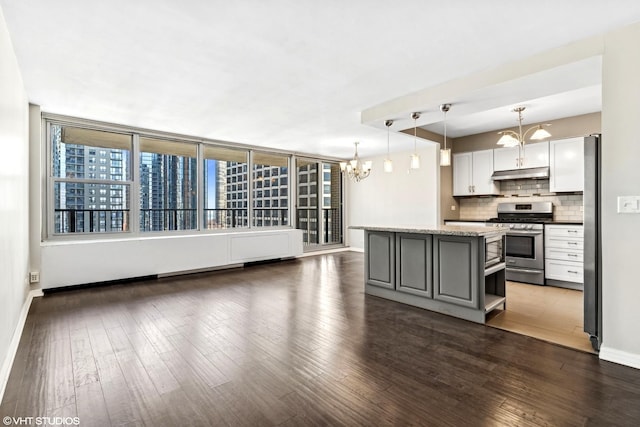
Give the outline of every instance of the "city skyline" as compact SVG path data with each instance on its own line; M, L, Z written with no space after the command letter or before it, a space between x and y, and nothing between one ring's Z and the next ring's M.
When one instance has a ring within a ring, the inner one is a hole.
M196 145L144 137L140 137L137 170L132 170L133 143L130 135L51 124L52 169L54 192L54 233L100 232L129 231L131 222L136 220L140 231L186 230L290 225L289 211L295 208L294 226L303 229L305 244L321 244L320 231L325 242L341 239L340 186L340 173L337 165L296 159L296 188L290 189L290 159L286 156L256 152L251 170L240 149L236 153L211 150L203 161L203 218L198 217L198 161ZM138 218L129 218L133 201L137 204ZM132 200L132 182L139 191Z

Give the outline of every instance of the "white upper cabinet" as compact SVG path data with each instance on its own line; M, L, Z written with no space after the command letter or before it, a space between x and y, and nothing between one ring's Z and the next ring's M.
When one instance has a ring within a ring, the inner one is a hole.
M517 146L513 147L509 147L499 148L493 150L494 162L494 171L501 171L517 169L519 168L520 160L520 148Z
M563 192L584 191L584 138L578 137L550 142L550 192Z
M500 171L527 168L544 167L549 165L549 141L535 143L526 143L521 153L520 146L512 147L498 148L493 150L494 154L494 171Z
M453 154L452 158L453 176L453 196L460 196L471 195L472 179L472 153L470 152Z
M526 168L547 167L550 165L549 160L549 141L530 144L530 143L525 144L524 149L523 158L521 168Z
M499 187L491 178L494 171L493 162L493 150L484 150L472 152L453 154L453 196L482 195L499 194Z
M493 150L485 150L473 152L473 166L472 170L473 184L473 194L478 195L499 194L499 186L497 182L493 181L492 176L494 171L493 154Z

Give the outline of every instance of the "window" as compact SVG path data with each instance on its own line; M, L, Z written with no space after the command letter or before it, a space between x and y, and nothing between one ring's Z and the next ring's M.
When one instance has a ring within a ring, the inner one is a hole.
M280 207L263 207L265 198L270 197L270 192L267 188L263 193L262 188L265 187L264 183L267 179L271 188L275 187L279 185L280 195L286 200L288 198L289 166L289 157L285 155L273 154L258 152L254 152L253 159L252 181L253 209L253 222L255 226L285 226L289 224L289 211L286 203L280 202Z
M193 144L144 137L140 137L139 170L140 182L139 205L140 215L139 222L141 231L186 230L197 229L197 146Z
M248 157L248 151L210 145L204 145L203 150L204 182L204 202L203 229L221 229L243 227L249 227L247 208L242 208L243 195L241 190L243 182L241 176L236 173L246 166ZM228 185L224 183L233 183Z
M50 172L53 201L50 229L53 234L71 234L105 232L120 232L129 231L129 220L130 160L132 139L131 135L82 128L50 123L48 128L52 162ZM113 182L107 184L103 183L95 184L96 173L91 172L85 176L85 163L89 170L95 170L96 152L115 153L121 158L122 174L109 180L101 175L100 179ZM100 205L100 209L95 209L95 188L99 189L101 195L105 195L115 190L121 198L117 202Z
M290 225L292 212L289 208L289 198L296 194L295 205L320 211L317 205L324 209L334 205L334 186L325 179L334 177L327 168L299 170L298 188L290 188L290 156L202 142L183 141L169 137L141 135L133 132L86 128L87 124L73 125L46 118L48 157L51 161L47 176L48 188L46 200L48 212L46 228L49 235L107 232L136 232L221 229L243 227L281 227ZM135 219L130 217L130 206L133 202L137 206ZM130 193L135 184L136 194ZM137 171L133 172L134 158ZM198 176L205 180L198 182Z
M340 201L341 185L341 174L338 163L324 163L318 160L298 158L296 162L297 184L297 210L296 227L303 230L303 244L307 247L342 243L342 218Z

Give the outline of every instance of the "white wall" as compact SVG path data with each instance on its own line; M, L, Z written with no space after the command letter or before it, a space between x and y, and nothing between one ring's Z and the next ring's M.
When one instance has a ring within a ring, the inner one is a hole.
M638 268L638 256L640 244L640 214L617 214L617 196L640 195L640 169L638 165L640 158L640 135L637 125L640 114L640 50L637 45L640 38L640 23L606 34L603 59L602 164L602 241L603 263L603 342L600 357L640 368L640 333L637 328L640 323L640 276Z
M394 169L392 173L385 173L383 169L383 161L386 156L382 156L365 159L373 161L372 174L359 184L347 179L346 190L346 223L347 227L361 225L420 225L433 226L439 223L440 202L439 195L439 166L438 161L439 145L418 138L418 149L421 159L421 168L409 173L409 157L413 150L391 154ZM347 230L347 244L353 248L364 249L364 232L360 230ZM392 141L397 144L401 140L407 146L413 146L413 137L402 134L392 136Z
M28 266L28 105L22 79L3 15L0 9L0 397L8 369L9 349L28 290L27 278Z

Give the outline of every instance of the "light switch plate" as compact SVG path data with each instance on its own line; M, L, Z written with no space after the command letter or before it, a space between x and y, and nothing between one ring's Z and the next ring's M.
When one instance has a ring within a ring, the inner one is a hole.
M617 213L640 213L640 196L619 196L617 199Z

